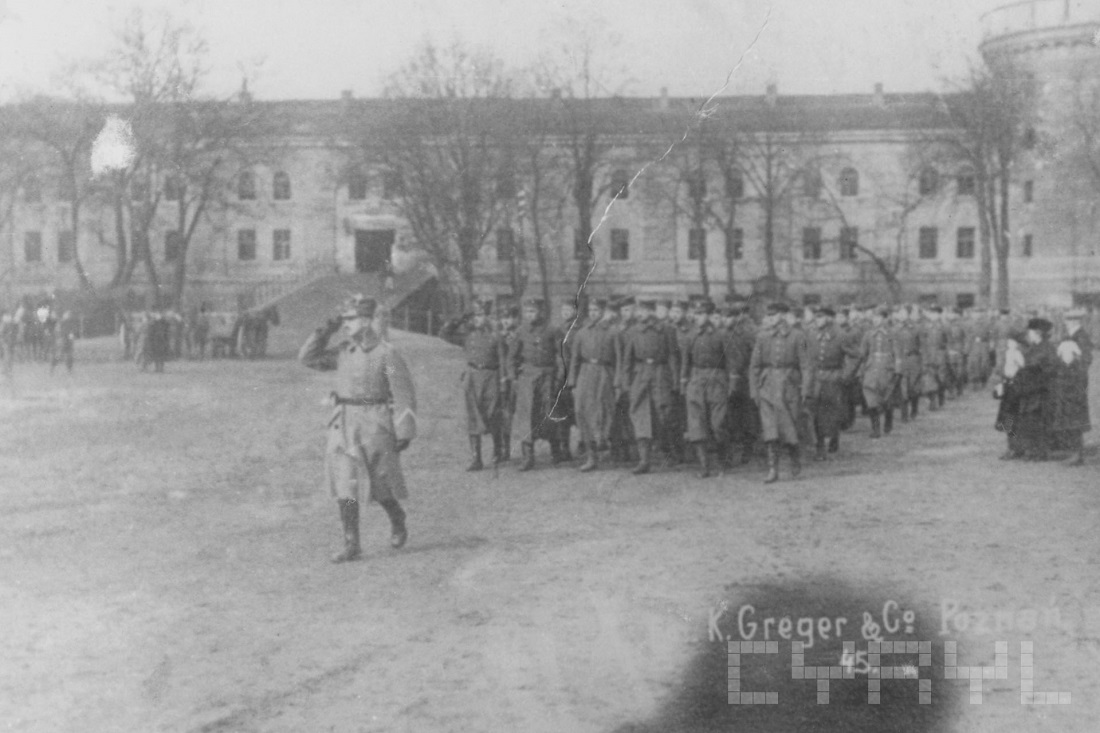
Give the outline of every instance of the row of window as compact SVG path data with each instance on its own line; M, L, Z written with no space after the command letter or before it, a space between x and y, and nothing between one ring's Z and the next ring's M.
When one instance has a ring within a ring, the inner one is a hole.
M275 229L272 233L271 261L282 261L289 260L291 256L291 229ZM238 261L252 261L257 259L257 235L255 230L238 230L237 243L237 251ZM43 262L43 240L41 231L26 231L24 235L24 261L29 262ZM72 231L63 231L58 233L57 244L57 262L64 263L73 261L75 252ZM164 261L173 262L179 257L181 243L178 231L165 232L164 247ZM135 247L140 247L142 243L135 237Z

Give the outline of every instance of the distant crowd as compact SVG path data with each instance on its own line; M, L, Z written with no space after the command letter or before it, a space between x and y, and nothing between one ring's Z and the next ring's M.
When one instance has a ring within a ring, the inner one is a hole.
M494 312L492 302L479 303L474 311L446 324L440 335L465 349L466 366L462 378L471 456L468 471L483 469L482 436L490 436L494 464L510 461L513 441L522 449L521 472L534 468L536 442L547 441L554 464L566 464L581 455L580 471L593 471L605 462L630 465L636 475L694 460L702 478L728 471L759 453L766 455L769 483L778 479L780 456L788 454L792 476L801 473L804 448L820 462L839 450L840 435L862 415L869 419L873 440L894 432L895 416L903 423L916 419L923 407L936 412L950 400L992 388L1000 404L996 427L1009 435L1005 459L1045 460L1063 453L1074 466L1084 461L1083 435L1088 429L1088 372L1100 318L1082 309L1024 312L911 305L891 306L797 307L783 301L770 302L759 320L747 301L730 297L722 307L706 298L683 301L615 297L591 300L585 315L564 304L557 324L551 323L544 302L532 300Z

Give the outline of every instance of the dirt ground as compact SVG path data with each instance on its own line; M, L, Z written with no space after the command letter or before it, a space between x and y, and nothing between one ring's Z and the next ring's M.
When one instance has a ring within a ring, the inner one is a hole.
M808 465L801 478L766 487L758 463L719 479L698 480L686 468L637 478L618 468L584 474L551 466L542 445L539 470L521 476L513 465L469 475L458 385L459 350L423 336L394 335L413 366L421 404L421 436L403 456L410 488L410 544L398 553L388 547L388 524L380 508L364 507L364 561L335 567L327 559L340 543L337 509L321 486L322 438L330 380L287 360L170 363L162 376L118 362L78 363L74 376L50 375L43 365L21 365L0 396L0 729L16 731L570 731L740 729L721 695L711 722L653 724L690 691L693 664L718 658L721 678L705 682L724 692L726 643L713 630L735 628L740 593L760 586L863 592L877 604L890 592L911 600L935 645L958 639L958 665L994 664L995 641L1009 641L1006 678L986 680L983 704L969 704L964 681L938 687L962 698L942 727L959 731L1096 731L1100 717L1100 455L1084 467L997 461L1004 439L991 428L996 405L987 394L973 394L878 441L868 440L866 419L846 435L835 461ZM1034 661L1034 690L1071 692L1070 705L1021 706L1022 663ZM855 615L845 637L866 648ZM781 729L817 730L810 719ZM1020 642L1033 642L1033 658L1022 656ZM1093 421L1100 416L1093 370ZM775 607L797 619L805 609Z

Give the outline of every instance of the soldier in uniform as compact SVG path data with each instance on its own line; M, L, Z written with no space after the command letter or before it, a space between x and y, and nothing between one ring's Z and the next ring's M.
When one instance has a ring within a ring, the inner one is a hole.
M651 468L651 449L654 439L660 440L667 451L667 442L664 438L668 433L674 393L679 392L679 354L674 334L656 319L656 300L642 300L637 303L638 317L636 325L624 334L619 382L628 392L629 415L638 449L639 461L632 471L635 475L648 473Z
M756 402L761 414L762 436L767 448L769 471L764 483L777 482L779 474L779 443L786 445L790 456L793 476L799 476L801 469L800 442L798 423L803 410L803 401L811 396L814 367L805 331L794 328L788 319L790 308L786 303L776 302L768 305L766 319L757 337L750 364L750 387L752 399Z
M579 469L584 472L594 471L598 466L598 450L609 440L616 399L616 381L620 355L617 329L614 321L615 311L606 300L594 299L589 304L588 322L578 332L572 347L568 379L574 395L576 416L581 441L586 445L586 460Z
M859 358L859 347L846 337L835 324L836 313L832 308L823 307L817 310L816 330L812 333L817 345L814 351L816 362L815 376L810 403L810 408L813 416L816 441L815 460L826 461L826 445L831 453L838 451L840 430L847 413L846 376L845 364L850 360Z
M883 429L886 434L891 433L893 421L893 406L891 399L897 388L897 381L901 376L903 365L903 355L899 340L886 324L890 309L883 307L873 312L871 329L865 334L861 348L862 373L861 382L872 426L871 438L881 438L880 415L884 416Z
M861 324L859 307L839 309L835 319L835 323L846 346L845 353L843 385L845 390L846 413L841 428L845 431L854 425L858 406L863 405L862 390L858 377L863 331ZM828 447L832 451L832 444Z
M749 394L749 367L756 336L756 327L747 311L747 302L735 296L727 298L726 315L727 320L726 327L731 361L730 370L730 398L727 412L728 432L730 443L731 463L733 445L740 448L740 464L749 463L758 432L758 412Z
M616 402L609 439L611 460L615 462L629 462L631 458L631 448L634 443L633 426L631 422L628 385L618 381ZM632 295L614 299L615 306L618 310L618 322L616 327L618 353L622 355L629 334L636 326L634 314L636 300Z
M914 418L918 415L922 368L921 361L921 333L911 322L908 309L903 306L897 309L894 314L897 322L895 333L903 358L900 373L898 400L902 423L908 422L911 414Z
M55 329L55 346L53 350L50 365L51 375L59 361L64 361L67 372L72 373L74 358L74 346L77 334L77 323L71 311L65 311Z
M572 461L570 433L575 421L575 415L573 391L568 385L569 369L572 349L577 335L583 323L578 317L577 310L574 301L568 300L562 303L560 312L561 323L558 329L562 336L560 351L556 358L560 366L560 375L561 382L555 399L552 416L557 432L555 440L550 444L555 462Z
M448 322L440 332L440 337L463 348L467 366L461 378L465 400L471 460L466 471L477 471L483 468L481 453L482 435L489 434L493 442L494 460L499 462L501 454L500 433L501 389L505 376L503 371L506 355L503 339L490 323L493 302L487 300L478 304L473 314Z
M922 352L921 356L922 370L921 393L929 397L929 410L934 411L944 404L945 384L946 342L946 334L940 321L942 312L941 307L933 306L925 310L926 322L921 340Z
M970 311L967 345L967 377L973 391L977 392L985 390L991 372L989 353L991 349L992 327L988 314L984 312Z
M330 491L337 500L344 533L344 549L332 558L336 563L357 560L361 554L359 535L359 507L365 482L369 500L378 502L391 520L391 547L400 548L407 542L406 515L399 502L407 493L399 457L416 435L416 402L413 382L405 361L390 343L381 339L374 330L375 301L361 296L353 297L342 317L332 319L312 334L299 352L299 360L310 369L336 372L336 389L333 393L334 411L329 421L324 470ZM335 345L328 344L342 330L341 337Z
M960 320L958 309L950 309L945 312L946 322L946 356L948 387L951 391L951 398L963 395L966 381L966 369L964 358L967 346L966 339L966 333Z
M685 445L684 436L686 429L687 413L686 396L680 388L673 396L673 402L669 422L672 462L677 464L683 462L685 455ZM685 300L675 300L669 306L669 323L676 341L678 352L681 356L681 364L690 342L694 327L688 313L689 303ZM675 378L681 378L678 373Z
M515 408L516 398L510 373L505 368L502 360L502 377L500 403L500 418L498 426L497 448L494 459L499 462L505 462L511 460L511 443L512 425ZM521 312L518 306L511 305L504 308L499 325L505 356L512 350L517 339Z
M728 443L726 414L729 400L729 371L732 360L729 353L729 341L720 327L721 316L717 315L714 303L707 298L697 301L694 312L695 326L682 357L681 384L686 397L687 415L686 441L693 444L700 467L699 476L704 479L711 475L708 452L711 445L721 451Z
M521 444L523 460L518 470L529 471L535 466L535 440L544 439L550 443L553 459L559 462L558 426L552 418L552 410L559 391L564 370L560 356L562 332L546 323L545 301L530 298L523 305L523 324L518 328L516 337L510 346L507 364L515 395L515 413L512 425L513 434Z

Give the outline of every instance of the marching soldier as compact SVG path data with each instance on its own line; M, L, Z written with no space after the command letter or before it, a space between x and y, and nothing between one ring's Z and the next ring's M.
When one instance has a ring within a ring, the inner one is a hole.
M670 427L671 408L675 393L679 391L679 354L674 334L656 319L656 301L644 300L637 303L639 318L634 327L625 333L619 384L628 390L629 414L638 448L639 462L632 471L635 475L648 473L651 468L651 448L654 438L664 440Z
M893 430L893 405L891 401L897 389L897 381L901 376L903 358L899 340L885 323L890 311L883 307L873 312L871 329L865 334L861 347L862 373L861 383L872 426L871 438L881 438L880 415L884 416L882 428L887 435Z
M985 389L991 371L989 355L991 350L992 330L992 325L988 316L985 312L977 313L971 311L967 343L967 375L973 391L981 391Z
M686 396L687 418L686 441L693 444L700 465L699 478L708 478L711 474L707 450L713 445L720 450L729 442L726 433L726 415L730 393L729 384L730 355L728 339L719 327L721 317L715 314L715 304L707 298L697 301L694 312L695 326L682 359L681 384Z
M791 308L785 303L777 302L769 305L764 325L757 337L750 365L750 389L761 415L762 435L767 447L769 471L764 483L771 483L778 480L780 442L787 446L792 464L792 476L798 476L801 470L800 441L798 422L803 409L803 401L811 396L814 365L811 361L806 334L802 330L793 328L787 318Z
M633 426L631 422L628 385L618 381L616 402L609 439L611 460L617 462L627 462L631 460L632 447L634 443ZM618 354L623 354L629 334L636 326L634 311L637 300L632 296L626 296L614 300L614 307L618 310L617 337Z
M844 307L838 311L835 321L846 347L844 365L844 385L846 401L846 415L841 427L844 431L854 426L857 409L863 403L862 390L858 377L863 331L859 308L854 306L850 309ZM828 449L833 450L831 444Z
M74 354L74 345L77 333L77 324L71 311L65 311L56 327L54 336L56 344L53 350L50 365L51 375L59 361L64 361L67 372L71 373L73 368Z
M730 397L727 414L730 449L735 445L740 447L740 464L747 464L751 459L758 430L757 422L759 414L750 396L748 372L756 336L756 328L747 311L747 304L741 299L727 297L727 329L731 361L730 370Z
M545 304L543 300L529 299L523 306L523 324L518 329L509 351L508 367L515 396L515 412L512 428L521 445L523 461L518 470L527 472L535 467L535 441L542 439L549 441L554 462L561 460L558 439L559 430L551 414L561 384L561 377L564 372L560 355L562 332L546 324Z
M567 387L572 350L579 330L584 324L578 317L576 306L573 301L567 300L561 306L561 324L558 329L562 335L560 352L556 357L561 368L561 385L556 396L552 417L557 429L556 441L550 445L555 462L572 461L570 436L571 429L575 423L575 406L572 388Z
M934 411L944 404L946 385L946 334L941 321L942 307L932 306L926 310L927 322L925 326L922 341L922 375L921 392L929 397L929 410Z
M342 317L332 319L312 334L299 352L299 360L310 369L336 372L336 389L333 393L334 411L329 421L325 461L325 472L330 492L337 499L344 533L344 549L331 559L337 563L356 560L361 554L359 531L359 508L364 488L368 493L368 500L378 502L391 520L391 546L397 550L407 542L406 515L399 502L408 495L398 456L416 436L416 403L414 385L405 361L390 343L381 339L374 330L375 300L360 296L353 297ZM328 344L340 330L342 335L335 345Z
M499 433L497 440L497 451L494 458L498 462L505 462L511 460L511 436L516 397L510 375L502 362L502 380L501 387ZM518 337L518 331L520 315L520 308L513 305L505 308L500 321L500 329L503 352L506 356L511 351Z
M901 422L909 422L910 415L915 418L918 413L922 369L921 360L921 334L913 325L909 317L908 310L903 306L894 311L897 322L895 333L903 358L900 374L898 400L900 408Z
M494 460L499 462L501 454L500 433L501 389L504 377L502 368L506 358L503 340L491 324L492 300L478 303L473 314L448 322L440 332L440 336L450 342L463 347L467 364L461 378L465 398L468 434L472 460L466 471L477 471L483 468L481 453L482 435L489 434L492 440Z
M817 345L814 351L816 362L815 376L810 404L813 417L816 440L815 461L826 461L826 445L830 453L838 450L840 428L847 414L846 375L845 365L849 360L859 358L858 347L847 338L834 323L836 313L832 308L822 307L817 310L816 330L812 333Z
M682 388L674 394L669 428L672 456L672 462L676 464L683 462L685 450L684 436L687 423L687 415L686 396ZM669 323L677 343L677 351L681 356L681 365L693 334L693 324L687 313L689 305L684 299L671 302L669 309ZM680 373L675 376L679 382Z
M568 379L574 395L576 418L581 440L586 445L586 459L579 470L587 473L598 468L598 452L609 440L616 399L616 380L620 355L617 330L614 323L615 311L606 300L596 299L590 302L588 322L578 332L572 348Z
M947 322L945 327L946 337L946 368L948 387L952 390L951 398L963 395L966 378L966 371L964 359L966 351L966 334L959 320L959 314L957 309L950 309L944 313Z

